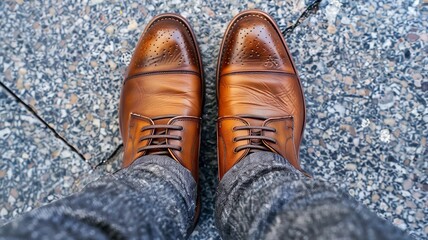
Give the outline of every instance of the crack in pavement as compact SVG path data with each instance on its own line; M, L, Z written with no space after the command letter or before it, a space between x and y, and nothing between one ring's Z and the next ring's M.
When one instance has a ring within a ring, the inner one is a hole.
M88 164L93 169L95 169L107 163L119 153L123 146L123 144L118 145L114 151L110 154L110 156L95 165L95 166L85 159L84 155L78 151L76 147L75 147L64 138L40 116L37 113L35 109L28 104L17 95L9 88L4 84L5 83L0 82L0 86L13 98L20 104L22 105L35 117L58 138L64 143L74 152L79 155L82 160Z
M312 14L316 13L319 9L319 6L322 1L323 0L316 0L313 2L308 6L306 8L299 17L296 21L295 23L288 27L283 30L282 33L284 36L289 34L307 18Z
M0 86L12 97L19 103L21 104L31 113L47 128L59 139L65 144L74 152L79 155L81 159L85 162L87 162L83 154L79 152L76 148L63 137L52 127L41 117L37 114L36 110L26 103L17 95L3 83L1 82L0 81Z
M97 168L102 166L108 163L112 159L118 155L116 154L119 154L121 149L123 148L123 143L119 145L118 145L114 151L110 154L110 156L96 164L93 168L93 169L97 169Z

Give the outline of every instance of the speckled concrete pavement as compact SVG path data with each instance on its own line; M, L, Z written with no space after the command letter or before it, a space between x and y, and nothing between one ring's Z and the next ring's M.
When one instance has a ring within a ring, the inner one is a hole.
M154 15L166 12L180 13L187 18L195 30L201 49L207 86L204 120L201 164L201 178L203 193L202 215L192 239L208 239L219 238L213 223L213 207L216 179L215 125L216 117L215 84L215 64L223 33L230 19L240 11L250 8L258 8L270 13L278 22L285 35L303 82L307 104L308 120L301 154L304 166L318 178L342 186L353 196L381 216L420 239L426 238L428 234L427 162L428 110L428 4L426 0L407 1L393 0L374 1L322 0L315 8L311 8L315 0L262 1L223 1L181 0L132 2L127 0L41 1L7 0L0 3L0 223L11 219L19 214L80 189L84 184L118 168L122 154L117 115L122 76L141 31Z

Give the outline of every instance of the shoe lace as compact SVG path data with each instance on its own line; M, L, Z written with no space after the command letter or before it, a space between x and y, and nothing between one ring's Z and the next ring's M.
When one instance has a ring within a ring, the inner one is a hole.
M238 152L242 150L249 149L251 153L251 151L261 150L264 151L269 151L270 149L265 146L262 141L264 140L274 143L278 142L275 139L271 137L267 137L262 135L262 131L265 131L276 132L276 129L271 127L261 126L235 126L233 129L234 132L243 130L250 131L250 134L246 136L242 136L234 137L233 141L235 142L245 140L250 140L248 144L236 147L234 150L235 153ZM266 118L252 116L251 118L264 119Z
M141 142L145 140L151 140L149 145L143 147L137 148L137 152L147 151L147 154L157 154L155 155L169 154L168 149L174 149L172 150L182 151L182 147L178 145L171 144L167 144L167 139L172 139L181 141L183 137L175 135L167 134L167 130L177 130L182 131L184 127L175 125L165 124L161 125L162 124L153 125L143 127L140 131L143 132L149 130L154 130L152 134L141 137L139 140ZM157 118L152 119L155 120L166 117L159 117Z

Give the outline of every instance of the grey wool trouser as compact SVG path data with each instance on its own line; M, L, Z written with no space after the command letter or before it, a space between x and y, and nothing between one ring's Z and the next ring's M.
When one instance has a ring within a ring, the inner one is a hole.
M195 213L197 186L189 171L169 157L149 155L138 159L129 167L114 174L103 177L87 186L80 192L27 213L0 228L0 239L183 239L187 237L192 226ZM216 209L216 224L222 239L404 239L410 239L408 235L388 222L378 217L345 193L326 183L305 177L291 166L288 161L275 153L259 152L249 155L233 167L222 179L217 190Z

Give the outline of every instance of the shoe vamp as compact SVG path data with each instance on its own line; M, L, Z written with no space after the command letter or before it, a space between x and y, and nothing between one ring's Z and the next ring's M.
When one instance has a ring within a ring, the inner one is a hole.
M243 73L235 73L226 75L221 77L219 85L219 116L253 115L260 116L267 118L274 117L291 116L295 117L295 121L303 121L304 115L304 109L303 94L300 85L296 76L284 73L259 73L255 74Z
M150 118L167 115L188 116L193 116L200 117L202 104L201 97L201 82L199 76L191 74L157 74L153 75L145 75L134 78L128 79L123 86L120 106L121 128L123 134L126 135L126 130L129 123L129 118L131 113L136 113Z

